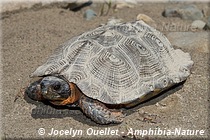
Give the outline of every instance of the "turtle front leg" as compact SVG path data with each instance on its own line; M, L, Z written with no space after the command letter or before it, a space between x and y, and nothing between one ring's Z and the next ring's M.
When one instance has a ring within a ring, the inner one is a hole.
M123 121L124 115L120 112L113 111L109 109L102 103L96 100L89 98L85 96L82 96L79 101L79 105L83 112L94 121L99 124L104 124L117 123L121 123Z

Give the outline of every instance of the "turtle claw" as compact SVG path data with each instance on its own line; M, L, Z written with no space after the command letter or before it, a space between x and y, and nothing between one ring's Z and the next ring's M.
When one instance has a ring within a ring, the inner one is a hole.
M111 112L110 118L112 119L113 123L122 123L124 118L125 118L126 115L122 113L122 111L118 112Z

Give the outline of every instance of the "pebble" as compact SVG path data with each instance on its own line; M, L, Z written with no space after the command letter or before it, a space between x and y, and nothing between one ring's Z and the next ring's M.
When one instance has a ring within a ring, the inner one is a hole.
M93 2L90 0L86 0L82 2L74 1L67 3L63 3L62 8L67 9L68 9L75 12L80 10L85 7L90 6Z
M210 15L209 5L204 5L203 7L202 5L202 10L204 17L208 17L208 15Z
M114 25L122 22L123 20L122 19L118 19L114 17L113 17L109 19L108 20L107 24L110 25Z
M206 23L204 21L200 20L196 20L192 22L191 27L194 29L203 29L205 27Z
M202 18L203 18L204 15L203 15L202 11L198 9L196 5L186 5L186 6L171 8L169 8L165 9L165 10L162 15L166 17L179 17L183 19L194 20L198 20Z
M84 14L84 18L87 20L90 20L97 16L97 14L95 13L96 12L91 9L87 9Z
M146 23L153 27L156 27L155 21L150 17L144 14L138 14L136 18L136 20L142 20Z
M205 53L209 53L209 47L208 49L209 43L209 39L210 33L208 32L170 32L167 36L167 37L171 43L171 44L183 49L193 50L193 51Z
M127 3L138 4L138 0L123 0Z
M135 5L124 2L120 2L122 3L118 3L114 6L114 10L117 11L119 10L117 9L129 8L133 8L134 6Z

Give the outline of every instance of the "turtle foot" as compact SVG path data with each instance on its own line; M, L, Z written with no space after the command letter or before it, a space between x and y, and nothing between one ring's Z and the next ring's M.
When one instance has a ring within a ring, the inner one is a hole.
M115 121L113 122L116 123L122 123L125 116L122 112L111 112L110 116L111 120Z
M106 124L115 123L119 123L123 122L123 118L125 117L121 111L117 112L118 111L114 111L108 108L102 103L96 100L88 98L89 97L83 96L82 96L79 102L79 105L83 112L94 121L99 124Z

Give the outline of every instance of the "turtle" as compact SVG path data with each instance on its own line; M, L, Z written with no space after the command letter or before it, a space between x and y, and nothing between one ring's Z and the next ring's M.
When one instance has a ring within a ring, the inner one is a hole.
M33 82L25 89L25 95L34 100L39 101L48 101L52 104L58 106L68 106L79 107L83 113L93 121L99 124L117 124L122 123L126 115L122 112L123 108L131 108L151 98L165 90L186 80L190 76L193 63L190 54L179 49L175 49L164 35L159 31L140 20L141 21L135 21L101 25L95 29L83 33L70 39L58 47L52 55L47 59L45 63L37 68L30 76L32 78L39 77L39 80Z

